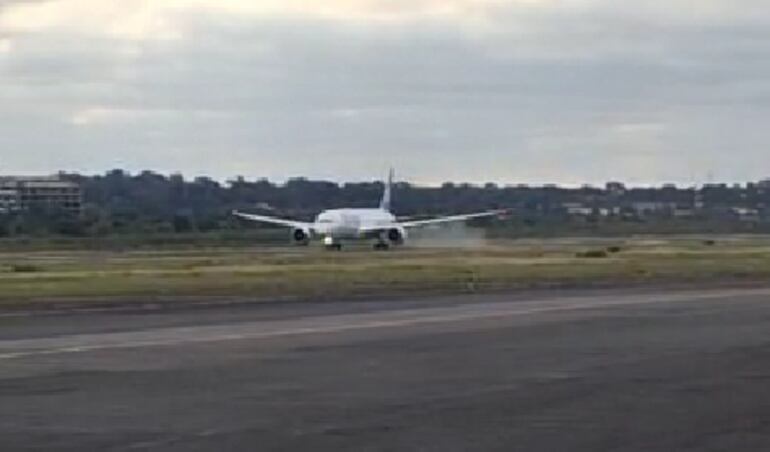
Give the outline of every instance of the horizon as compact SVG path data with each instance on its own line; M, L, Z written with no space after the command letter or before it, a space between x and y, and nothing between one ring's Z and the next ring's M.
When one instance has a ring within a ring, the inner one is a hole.
M458 186L466 185L474 187L483 187L489 184L494 185L498 188L516 188L520 187L539 188L546 188L553 187L565 189L576 189L587 188L604 189L607 184L619 183L628 189L648 189L663 188L671 186L681 189L694 189L712 186L725 186L732 187L738 185L743 187L764 182L770 182L770 177L763 178L756 180L732 181L710 181L691 184L685 184L670 182L655 184L635 184L618 179L612 179L598 183L563 184L545 181L532 183L518 182L499 183L494 181L474 182L459 180L446 180L433 184L417 182L403 178L396 172L395 184L405 183L413 187L424 188L441 188L442 185L451 184ZM240 175L234 175L221 179L201 174L189 175L179 172L165 172L147 169L132 171L116 168L96 173L85 173L60 170L55 172L43 174L16 174L0 173L0 179L7 178L40 178L64 176L93 177L104 177L115 171L120 171L131 177L137 177L145 173L149 173L167 178L175 176L181 176L185 182L193 182L199 178L205 178L223 185L228 185L240 178L249 183L255 183L263 180L275 185L282 186L293 180L305 180L311 182L324 182L342 186L346 184L375 183L383 183L385 178L338 180L297 175L285 176L279 179L273 179L257 175L252 176Z

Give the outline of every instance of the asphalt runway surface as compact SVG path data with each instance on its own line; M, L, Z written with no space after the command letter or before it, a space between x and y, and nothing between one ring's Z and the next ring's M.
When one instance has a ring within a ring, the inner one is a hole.
M609 291L442 297L433 299L239 305L146 311L139 310L0 315L0 450L132 451L137 450L205 451L212 450L413 451L770 451L770 289L725 289L681 292L660 290L656 292Z

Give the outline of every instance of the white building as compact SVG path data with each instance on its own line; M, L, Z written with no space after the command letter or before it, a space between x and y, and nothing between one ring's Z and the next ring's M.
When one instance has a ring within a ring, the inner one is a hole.
M35 206L52 207L76 213L80 213L82 202L82 194L79 185L73 182L64 180L57 176L48 176L44 177L36 176L31 177L9 176L0 176L0 211L26 210Z

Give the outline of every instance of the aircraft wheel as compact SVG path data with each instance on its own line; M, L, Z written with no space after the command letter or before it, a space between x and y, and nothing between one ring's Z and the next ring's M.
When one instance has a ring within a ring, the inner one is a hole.
M374 249L382 251L387 250L389 249L389 245L387 243L383 242L378 242L374 244Z

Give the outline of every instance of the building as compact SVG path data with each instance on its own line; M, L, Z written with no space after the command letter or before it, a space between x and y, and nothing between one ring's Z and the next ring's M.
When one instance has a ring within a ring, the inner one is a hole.
M16 190L6 189L0 188L0 213L8 212L18 210L18 193Z
M608 217L613 214L617 213L615 208L609 209L611 208L598 207L598 208L587 206L581 203L572 202L562 203L562 207L568 215L579 217L591 217L595 216L604 217Z
M630 207L639 217L667 212L669 213L676 209L677 207L676 203L669 202L649 201L639 201L631 203Z
M760 210L752 208L734 207L730 209L736 219L742 222L747 222L756 223L761 220Z
M623 196L627 190L624 184L619 182L608 182L605 186L605 190L609 195L614 196Z
M593 212L593 208L585 206L581 203L572 202L562 203L562 207L568 215L573 216L590 216Z
M34 177L0 176L0 212L26 210L37 207L63 210L75 213L80 213L82 204L82 193L78 184L63 179L58 176Z

